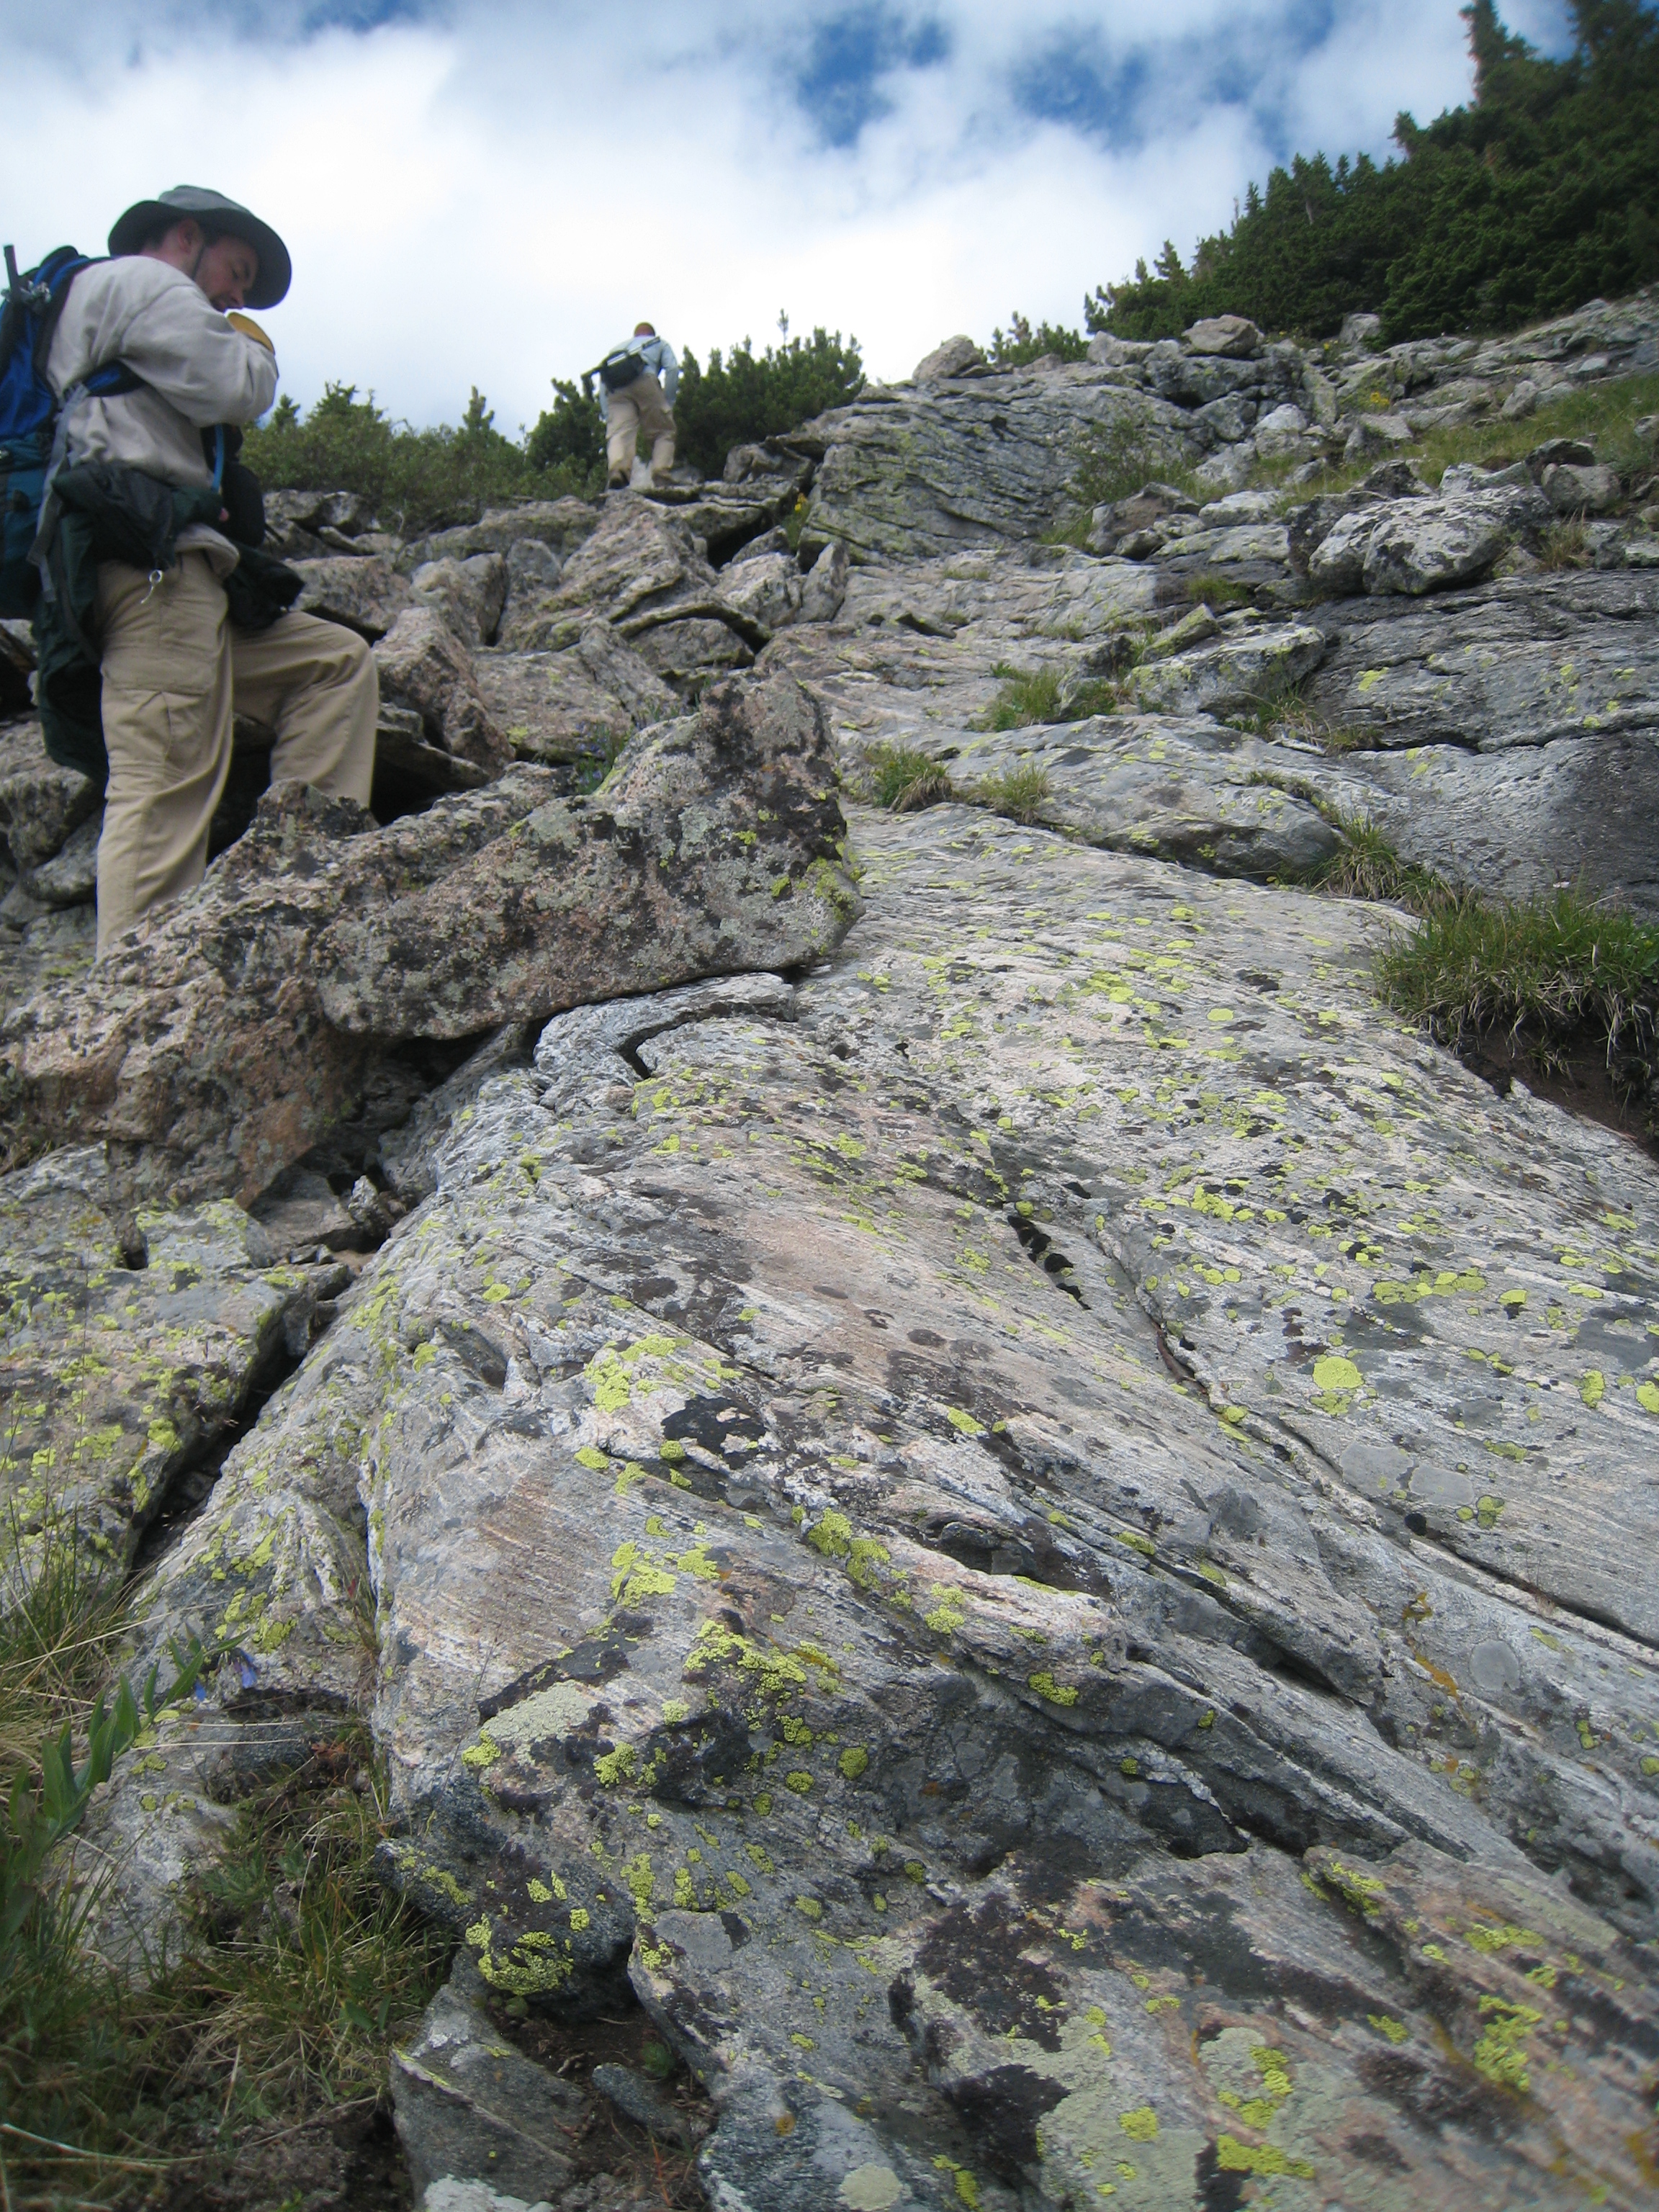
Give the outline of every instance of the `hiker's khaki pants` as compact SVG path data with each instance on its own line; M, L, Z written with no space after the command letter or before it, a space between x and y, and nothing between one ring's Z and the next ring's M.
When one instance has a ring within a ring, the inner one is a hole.
M378 708L378 671L366 644L352 631L307 615L289 613L258 635L237 632L228 623L226 595L206 553L185 551L152 587L148 573L115 562L99 566L98 613L102 639L102 719L110 776L97 861L97 949L100 956L137 920L194 888L204 873L210 824L232 763L233 710L251 715L276 731L270 779L297 779L368 805L373 774Z
M625 387L607 394L608 473L611 479L630 477L640 431L653 438L651 472L653 480L665 480L672 468L675 453L675 423L657 377L647 373Z

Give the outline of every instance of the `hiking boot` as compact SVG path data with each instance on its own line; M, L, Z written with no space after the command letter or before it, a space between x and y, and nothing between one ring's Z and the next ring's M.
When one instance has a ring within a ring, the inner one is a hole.
M630 478L626 476L611 476L607 482L607 491L626 490L630 488Z

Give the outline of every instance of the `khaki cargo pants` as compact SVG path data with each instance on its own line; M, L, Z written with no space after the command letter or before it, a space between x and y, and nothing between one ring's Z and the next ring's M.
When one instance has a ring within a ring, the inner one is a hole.
M138 919L191 890L204 873L210 824L232 763L233 711L240 710L275 728L271 780L296 779L368 805L374 769L378 705L377 669L368 647L354 632L304 614L289 614L258 635L236 632L228 623L226 595L207 554L185 550L153 586L146 572L118 563L100 564L98 599L102 650L102 719L110 771L97 862L97 949L100 956Z
M651 474L654 483L666 480L675 458L675 423L657 377L647 373L622 389L607 393L606 406L608 476L613 480L630 478L641 430L652 438Z

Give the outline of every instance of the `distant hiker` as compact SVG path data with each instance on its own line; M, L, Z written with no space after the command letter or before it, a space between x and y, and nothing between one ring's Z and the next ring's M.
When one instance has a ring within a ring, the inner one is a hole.
M609 353L599 367L600 410L607 426L608 488L624 489L629 484L641 430L652 437L651 481L659 489L667 483L675 457L675 425L672 410L678 391L679 368L673 350L647 321L636 325L633 337Z
M337 625L289 611L298 580L256 550L264 536L263 497L249 473L233 465L241 431L273 402L278 374L270 340L236 309L277 305L290 286L290 255L276 234L245 208L212 191L184 185L127 209L109 235L110 258L82 266L52 306L57 318L45 374L60 404L61 506L91 516L84 599L101 675L101 720L109 777L97 865L98 954L142 916L190 891L204 876L210 829L231 766L234 709L275 729L271 779L294 778L368 805L374 762L378 672L363 640ZM118 362L131 374L114 396L82 395L77 388L102 367ZM149 515L156 551L142 567L106 554L134 545L136 524ZM153 532L158 486L173 489L158 538ZM49 489L41 542L53 529L54 497ZM271 580L264 599L249 579Z

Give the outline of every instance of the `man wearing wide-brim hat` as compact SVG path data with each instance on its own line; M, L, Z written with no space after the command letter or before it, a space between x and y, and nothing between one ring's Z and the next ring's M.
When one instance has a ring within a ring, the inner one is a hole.
M98 858L98 952L139 919L193 889L205 870L210 827L229 774L234 707L276 729L271 779L295 778L367 805L373 771L378 703L376 666L356 634L307 615L288 613L257 633L232 628L222 581L240 560L236 544L210 521L180 529L173 566L151 574L113 561L98 563L97 622L109 780ZM237 310L275 307L289 289L290 258L277 233L244 207L215 191L183 185L128 209L109 234L110 260L94 263L74 278L52 343L46 374L64 408L69 463L118 463L183 491L214 486L214 428L252 423L274 400L278 371L269 338ZM140 380L137 388L106 398L76 398L76 386L94 369L118 360Z

